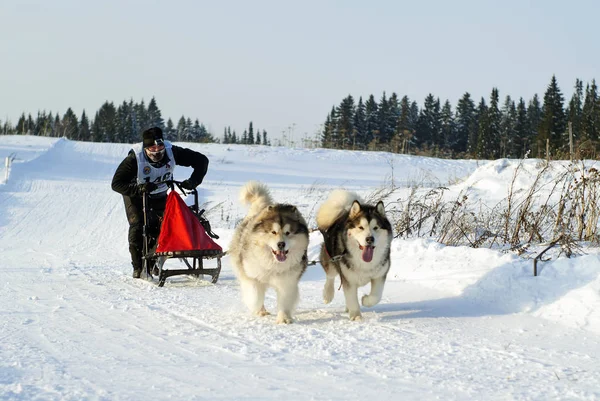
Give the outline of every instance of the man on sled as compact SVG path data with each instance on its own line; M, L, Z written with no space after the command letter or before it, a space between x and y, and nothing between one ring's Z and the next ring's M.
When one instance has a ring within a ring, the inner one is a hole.
M164 140L162 131L158 126L145 130L142 134L143 142L134 145L126 157L120 164L115 172L112 182L112 189L123 196L127 218L129 223L129 233L128 238L133 270L133 278L140 278L143 266L143 194L148 193L149 207L157 217L162 217L165 209L168 185L164 182L173 180L173 174L176 165L192 167L193 171L189 179L183 181L180 186L184 189L191 190L197 187L202 181L207 172L209 161L206 156L193 150L173 145L168 141ZM158 222L152 226L157 231L150 234L157 239L160 226Z

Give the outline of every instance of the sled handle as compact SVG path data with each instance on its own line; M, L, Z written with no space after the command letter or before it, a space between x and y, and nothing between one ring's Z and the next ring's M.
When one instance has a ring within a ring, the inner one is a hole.
M171 190L174 190L175 186L182 192L184 196L188 195L189 194L193 194L194 198L194 204L190 206L195 212L198 212L198 192L196 188L190 190L182 188L181 183L182 185L182 181L172 180L166 180L168 181L164 181Z

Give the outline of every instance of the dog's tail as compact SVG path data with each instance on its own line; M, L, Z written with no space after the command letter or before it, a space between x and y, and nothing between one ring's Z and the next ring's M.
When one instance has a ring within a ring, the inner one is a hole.
M344 190L338 189L332 192L326 201L322 204L317 213L316 220L319 230L324 231L331 227L340 216L345 212L349 210L355 199L362 203L363 203L362 198L355 193Z
M248 214L249 216L254 215L267 206L274 203L271 197L269 190L265 184L255 181L248 181L240 191L240 202L251 205Z

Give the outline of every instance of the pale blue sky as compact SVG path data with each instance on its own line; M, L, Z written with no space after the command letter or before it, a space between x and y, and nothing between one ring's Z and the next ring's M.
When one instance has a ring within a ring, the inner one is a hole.
M0 1L0 119L15 122L23 111L34 113L40 110L64 113L69 105L79 117L83 109L92 116L106 99L118 104L127 99L148 101L155 95L164 117L177 121L182 114L204 123L219 138L226 124L241 133L252 119L255 128L266 129L273 139L295 123L294 137L313 136L333 105L349 94L357 98L374 94L378 100L384 91L407 95L421 106L428 92L455 105L465 91L488 100L492 87L498 87L502 99L507 95L529 99L537 92L541 97L554 73L565 96L570 98L576 77L586 82L600 78L600 51L598 29L600 2L593 0L556 1L552 0L357 1L193 0L146 1L118 0L96 1L76 0L4 0Z

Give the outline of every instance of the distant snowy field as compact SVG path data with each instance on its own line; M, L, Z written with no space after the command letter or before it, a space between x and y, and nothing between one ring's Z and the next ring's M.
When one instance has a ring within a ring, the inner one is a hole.
M341 290L330 305L322 304L324 276L320 265L311 266L302 278L296 323L289 326L275 326L274 317L254 318L245 311L227 256L223 260L223 272L217 285L185 278L169 280L164 288L132 278L127 243L127 225L121 197L110 189L111 176L131 145L89 143L37 137L0 136L0 315L0 400L263 400L267 399L324 400L383 399L600 400L600 264L596 248L584 248L586 255L543 262L539 277L532 277L532 261L485 248L447 247L427 239L393 240L392 265L381 304L363 310L364 322L350 322L345 312ZM409 185L446 186L453 195L468 186L479 200L493 205L506 196L517 161L444 160L384 153L254 146L181 143L210 157L209 172L198 192L222 247L227 250L235 226L247 209L236 200L241 186L251 178L268 184L276 201L296 204L312 226L317 208L333 188L343 187L367 196L394 180L401 198ZM535 177L536 160L527 161L517 184L526 189ZM316 260L322 239L317 231L311 234L308 259ZM3 159L15 155L7 183ZM190 169L177 167L176 179L187 179ZM273 310L276 296L270 292L266 307Z

